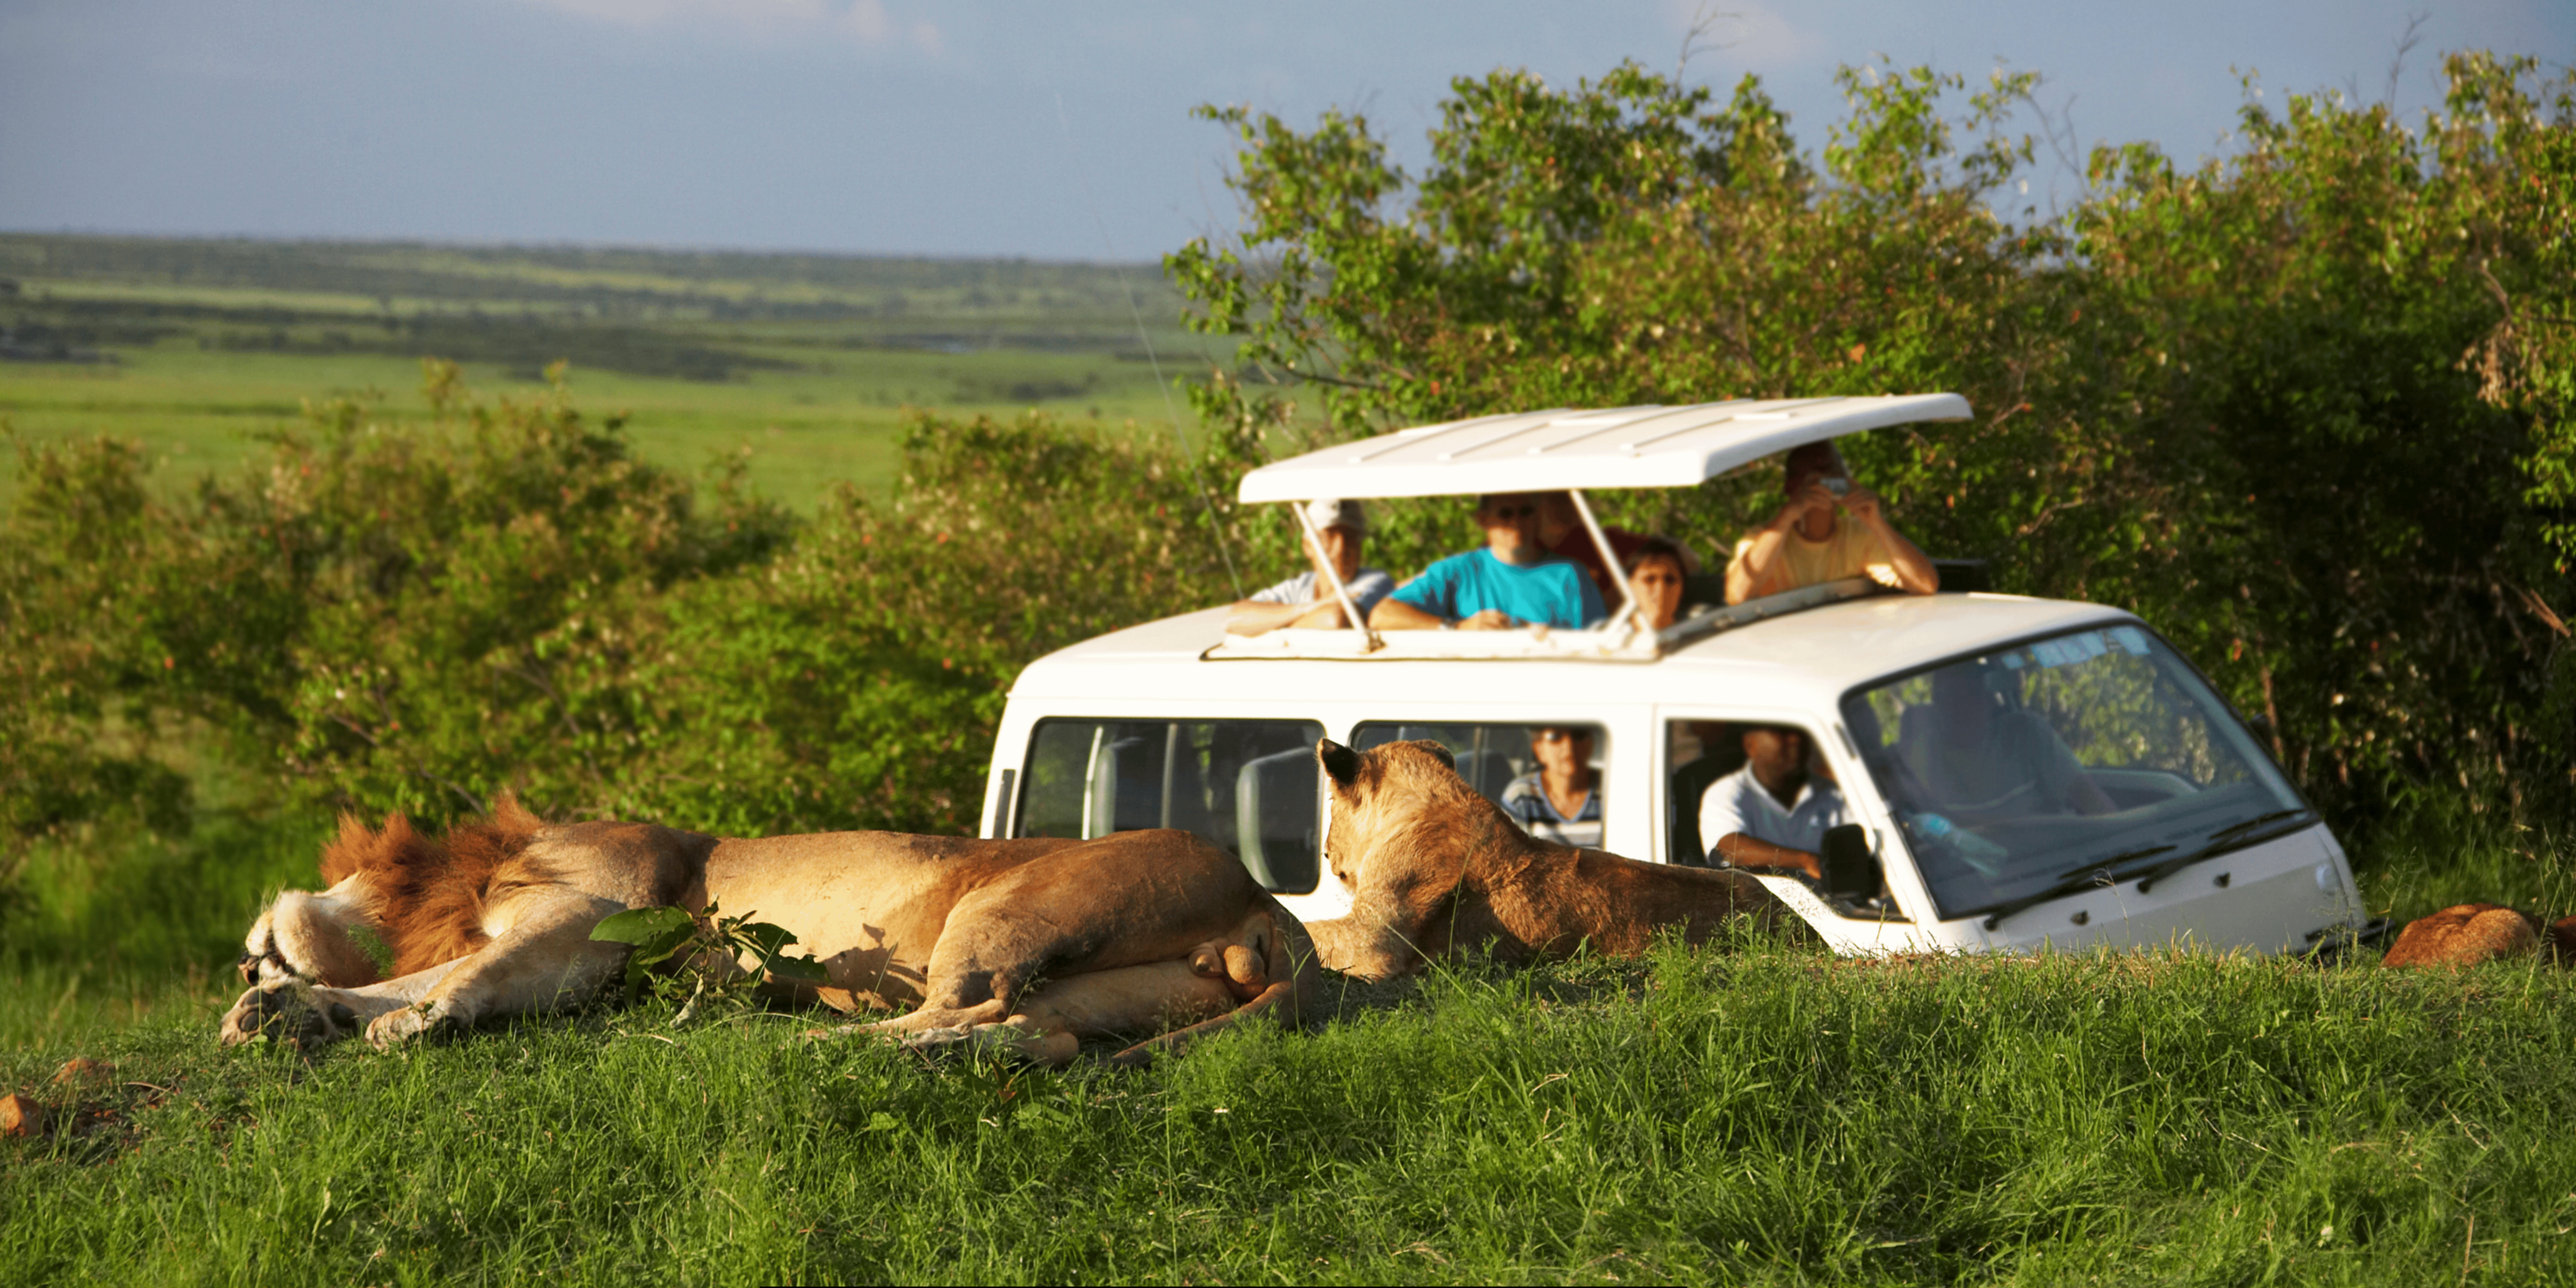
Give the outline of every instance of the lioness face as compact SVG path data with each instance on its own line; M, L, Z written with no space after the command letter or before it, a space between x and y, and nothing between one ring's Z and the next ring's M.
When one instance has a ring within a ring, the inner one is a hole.
M1377 841L1417 813L1435 793L1423 791L1425 774L1435 774L1464 791L1464 784L1455 777L1455 758L1444 745L1430 739L1390 743L1363 753L1325 738L1317 744L1317 758L1330 785L1331 800L1324 857L1334 876L1348 891L1357 892L1364 862Z

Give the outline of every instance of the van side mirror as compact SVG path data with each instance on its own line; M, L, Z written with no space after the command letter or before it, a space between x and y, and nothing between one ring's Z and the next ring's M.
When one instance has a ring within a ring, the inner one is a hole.
M1883 871L1878 857L1871 852L1867 828L1859 824L1844 824L1829 829L1823 834L1820 858L1822 891L1829 897L1851 902L1859 902L1877 896L1883 883Z

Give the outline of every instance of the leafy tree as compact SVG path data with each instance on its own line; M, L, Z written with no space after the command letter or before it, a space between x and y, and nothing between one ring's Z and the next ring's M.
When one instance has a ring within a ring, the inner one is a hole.
M666 642L637 678L658 712L627 789L634 811L748 832L860 827L955 833L975 831L995 724L1011 681L1026 662L1059 646L1221 598L1227 582L1187 467L1167 450L1032 414L1012 422L917 418L906 433L906 470L891 504L873 504L845 487L787 554L756 575L707 581L672 600Z
M2141 144L2094 153L2086 196L2063 215L2007 220L1996 208L2032 165L2033 142L2004 132L2034 78L1999 72L1951 118L1944 104L1965 82L1925 70L1845 69L1848 116L1810 159L1752 78L1726 102L1630 65L1562 90L1519 71L1454 81L1420 176L1394 167L1364 118L1331 112L1307 132L1237 108L1205 112L1236 134L1244 226L1234 244L1195 240L1166 261L1204 330L1239 338L1245 375L1199 391L1206 418L1271 451L1293 448L1294 398L1312 396L1328 437L1513 408L1946 389L1969 396L1977 421L1861 439L1848 452L1932 549L1994 558L2012 588L2130 605L2178 637L2246 710L2272 715L2275 746L2312 791L2363 817L2415 790L2497 787L2519 812L2569 798L2576 737L2566 632L2570 499L2569 84L2538 82L2530 60L2453 57L2446 108L2408 129L2386 107L2295 95L2279 117L2248 99L2239 150L2186 173ZM1772 502L1759 474L1686 493L1621 499L1614 510L1717 551Z

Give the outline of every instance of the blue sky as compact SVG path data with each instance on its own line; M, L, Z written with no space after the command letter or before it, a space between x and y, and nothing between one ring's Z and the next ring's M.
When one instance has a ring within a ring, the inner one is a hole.
M2435 101L2440 52L2473 46L2576 62L2576 0L2169 0L2155 4L2029 0L1589 3L1449 2L1060 5L864 0L0 0L0 229L636 244L1060 258L1146 258L1234 220L1223 180L1228 140L1187 113L1198 102L1246 103L1304 123L1329 106L1362 108L1413 158L1449 77L1517 65L1566 83L1632 58L1670 69L1696 16L1717 17L1688 75L1724 88L1748 71L1762 76L1810 149L1841 114L1832 69L1884 57L1980 77L1999 60L2046 75L2042 101L2065 106L2085 142L2151 138L2185 159L2219 151L2240 99L2233 68L2259 69L2267 95L2332 86L2378 98L2409 15L2422 14L2422 42L2404 66L2396 101L2414 111Z

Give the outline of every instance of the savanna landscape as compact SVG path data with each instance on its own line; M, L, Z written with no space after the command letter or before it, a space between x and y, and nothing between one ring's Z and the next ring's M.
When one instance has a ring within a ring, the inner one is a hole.
M306 400L411 394L424 356L457 361L476 384L497 392L543 389L545 368L560 360L579 374L586 403L628 417L629 439L645 458L690 470L723 453L746 453L749 481L786 506L810 511L833 479L880 493L892 482L904 409L1007 415L1034 407L1117 426L1140 417L1168 432L1170 416L1152 362L1157 347L1175 375L1204 369L1210 349L1178 326L1178 298L1153 266L505 247L204 241L0 233L0 397L17 432L36 441L89 434L110 423L181 476L250 459L260 434L297 419ZM419 418L409 399L390 399L378 414L397 421Z
M1032 657L1112 628L1230 598L1297 566L1287 526L1231 501L1244 470L1333 439L1503 408L1949 389L1978 416L1847 444L1847 454L1927 550L1988 560L2001 590L2115 603L2158 625L2249 718L2352 854L2370 913L2401 921L2469 900L2576 911L2576 81L2533 60L2464 51L2427 118L2330 92L2246 99L2232 151L2189 166L2140 144L2067 155L2027 130L2028 78L1847 68L1843 118L1793 130L1755 79L1715 93L1630 65L1573 86L1506 71L1455 80L1423 163L1400 169L1368 117L1207 113L1232 139L1242 225L1141 267L526 248L0 236L0 399L16 448L0 546L0 1075L44 1123L0 1143L0 1274L19 1282L807 1281L2554 1282L2576 1280L2575 977L2536 955L2459 970L2380 970L2373 951L2267 959L2186 954L1840 962L1784 934L1515 969L1465 957L1398 985L1327 980L1329 1019L1308 1033L1245 1026L1145 1068L1045 1070L809 1035L813 1018L683 987L389 1052L214 1044L244 927L276 889L307 885L338 814L471 817L508 791L555 819L642 818L732 836L869 827L971 836L1003 694ZM1610 518L1718 551L1774 504L1776 467L1690 489L1599 498ZM1370 560L1408 574L1457 543L1461 503L1385 505ZM2053 210L2023 197L2042 166L2070 166L2084 195Z

